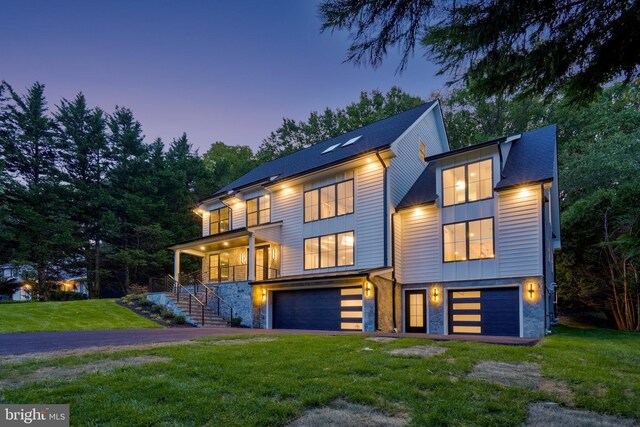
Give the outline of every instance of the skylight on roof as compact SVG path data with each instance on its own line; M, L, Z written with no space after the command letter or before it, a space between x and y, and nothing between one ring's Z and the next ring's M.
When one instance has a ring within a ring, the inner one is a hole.
M354 143L362 137L361 135L350 139L341 146L344 147L350 145Z
M324 150L321 154L325 154L330 152L337 148L337 147L341 145L342 144L337 144L333 145Z

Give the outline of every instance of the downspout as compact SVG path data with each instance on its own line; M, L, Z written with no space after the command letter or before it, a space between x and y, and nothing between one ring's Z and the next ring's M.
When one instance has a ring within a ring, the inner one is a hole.
M391 215L391 252L392 274L392 319L393 331L397 330L396 315L396 290L397 284L395 266L396 266L395 257L395 222L394 220L396 212Z
M543 288L544 310L544 322L545 334L547 330L547 322L549 319L549 326L550 324L549 315L547 311L547 285L546 264L547 260L546 257L547 253L546 246L547 243L546 238L545 208L545 201L544 184L540 184L541 192L541 207L542 229L543 245L542 249L543 255L543 263L542 267L543 273Z
M384 247L384 266L388 268L388 217L388 199L387 180L388 182L387 165L381 157L378 151L375 152L376 156L381 164L383 168L383 214L384 220L383 225Z
M378 325L378 306L377 291L378 291L377 287L373 281L371 280L370 273L366 273L366 283L372 284L371 285L373 289L374 301L374 330L377 331L379 330Z

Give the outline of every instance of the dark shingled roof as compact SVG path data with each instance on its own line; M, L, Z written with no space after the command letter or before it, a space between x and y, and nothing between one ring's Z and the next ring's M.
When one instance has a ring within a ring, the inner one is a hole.
M396 139L437 101L431 101L403 112L325 141L291 154L260 165L241 177L211 195L200 200L204 200L220 196L232 190L236 191L243 187L268 180L272 177L277 176L277 180L294 176L333 164L341 162L353 157L390 146ZM326 149L336 144L342 144L360 135L360 139L345 147L338 146L332 151L325 154L320 154Z
M416 181L400 202L398 206L398 209L419 205L428 204L435 202L437 198L436 189L436 166L435 162L431 162Z
M514 142L508 156L502 172L503 177L496 186L496 190L503 189L522 184L548 181L554 179L556 150L556 126L555 124L521 134L521 139Z
M554 179L556 150L556 125L551 125L538 129L523 133L520 138L514 141L502 171L502 178L495 187L498 190L507 188L527 183L544 182ZM432 161L427 167L398 205L398 209L407 208L413 206L433 203L437 200L436 188L435 161ZM488 144L484 142L470 147L480 148ZM461 150L455 150L447 153L451 155L458 154ZM496 143L507 138L492 140ZM470 151L465 147L465 151Z

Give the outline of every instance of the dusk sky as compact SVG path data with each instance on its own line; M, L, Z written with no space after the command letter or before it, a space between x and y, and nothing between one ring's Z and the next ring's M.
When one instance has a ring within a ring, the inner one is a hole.
M432 91L443 89L444 79L435 76L436 68L417 53L404 75L395 75L398 55L388 58L383 67L376 70L343 62L348 46L346 33L321 33L316 2L300 0L280 1L64 1L58 0L20 1L0 0L2 15L2 52L0 56L0 77L20 92L37 80L44 83L50 108L54 108L62 97L71 98L82 90L91 106L99 106L110 113L116 104L130 108L143 127L147 143L160 136L166 143L186 131L191 143L203 153L215 140L257 148L261 141L280 125L283 117L304 120L311 111L344 106L358 98L360 92L378 89L385 91L395 84L412 94L427 98Z

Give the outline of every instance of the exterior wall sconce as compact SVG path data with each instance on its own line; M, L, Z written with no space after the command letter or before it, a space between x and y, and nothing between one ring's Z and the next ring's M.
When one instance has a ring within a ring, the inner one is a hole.
M275 260L277 255L277 251L276 248L272 248L271 250L271 254L272 260Z
M246 265L247 261L247 257L246 253L242 252L240 257L240 261L242 265Z
M266 300L266 290L264 287L262 290L262 295L261 293L262 298L262 302L265 302Z
M528 282L527 285L527 291L528 297L530 300L534 300L535 298L535 282Z
M439 302L440 294L438 287L433 287L431 293L431 299L434 304L436 304Z
M368 298L372 297L371 296L371 282L367 281L366 280L365 287L365 296Z

